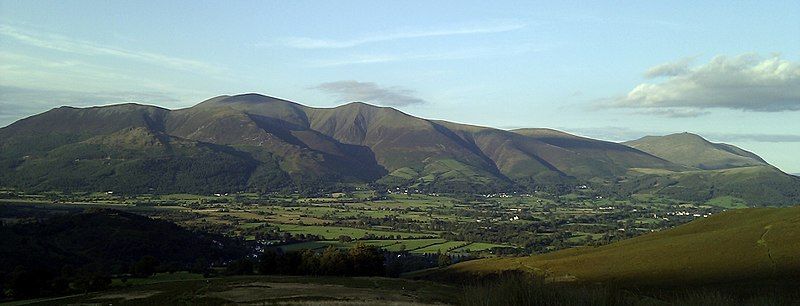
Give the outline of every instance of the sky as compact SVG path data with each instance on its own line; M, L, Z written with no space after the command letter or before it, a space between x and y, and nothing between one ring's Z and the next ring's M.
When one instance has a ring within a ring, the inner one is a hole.
M800 7L796 1L517 1L188 1L0 1L0 126L61 105L86 106L133 102L173 108L189 107L217 95L255 92L317 107L333 107L353 100L393 107L415 116L508 129L524 127L549 127L604 140L619 141L686 131L752 151L788 173L800 173Z

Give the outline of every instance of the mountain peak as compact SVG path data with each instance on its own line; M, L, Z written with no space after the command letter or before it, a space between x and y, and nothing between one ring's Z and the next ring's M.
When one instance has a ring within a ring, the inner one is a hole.
M229 95L223 95L208 99L197 105L212 104L220 105L229 104L256 104L273 103L277 102L286 103L297 104L287 100L261 94L255 93L245 93L247 94Z
M692 167L709 170L716 169L722 169L761 165L768 165L765 161L755 154L732 145L721 143L712 143L699 135L687 132L660 136L646 136L636 140L625 142L624 144L662 158L672 162Z
M388 110L400 111L392 107L376 105L360 101L352 101L332 108L336 109L340 109L353 108L364 109L387 110Z

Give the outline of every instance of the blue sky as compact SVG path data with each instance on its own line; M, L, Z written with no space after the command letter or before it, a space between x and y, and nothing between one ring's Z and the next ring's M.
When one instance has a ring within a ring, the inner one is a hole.
M502 128L551 127L591 137L617 141L684 131L695 132L712 140L732 143L757 153L786 172L800 172L800 36L800 5L795 1L721 1L541 2L393 1L219 1L0 1L0 126L59 105L88 106L132 101L174 108L188 107L215 95L256 92L288 99L307 105L325 107L356 100L395 107L413 115Z

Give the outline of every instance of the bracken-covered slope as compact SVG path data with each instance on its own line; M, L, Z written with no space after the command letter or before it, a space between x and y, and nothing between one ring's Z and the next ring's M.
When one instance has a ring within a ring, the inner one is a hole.
M712 143L698 135L687 133L679 133L663 136L647 136L636 140L625 142L624 144L678 164L707 170L763 165L768 164L758 156L735 146L722 143Z
M624 145L585 138L547 129L526 129L510 131L418 118L393 109L355 102L332 108L314 108L284 100L257 94L214 97L190 108L170 110L153 106L126 104L86 108L62 107L18 121L0 130L0 185L30 189L105 190L128 192L185 192L210 193L247 190L268 191L287 188L311 191L343 183L375 183L387 186L407 186L424 191L451 192L490 192L593 180L604 182L641 171L674 173L693 169Z
M782 208L756 208L732 210L689 223L672 229L645 235L599 247L582 247L528 257L483 259L460 263L429 275L430 278L455 278L467 275L484 275L512 270L546 275L550 280L587 283L602 282L648 284L674 284L705 283L751 279L795 277L800 276L800 232L800 207Z

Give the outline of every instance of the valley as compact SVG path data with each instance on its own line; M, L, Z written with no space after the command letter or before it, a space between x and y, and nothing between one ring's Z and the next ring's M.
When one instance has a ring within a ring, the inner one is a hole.
M321 250L329 246L347 248L360 241L393 252L407 252L420 255L444 253L457 258L489 257L501 254L535 254L577 246L602 245L619 240L669 228L743 205L734 199L722 198L700 204L641 194L627 199L611 199L598 195L586 186L578 186L576 192L559 196L542 192L531 194L444 195L409 194L404 191L380 192L364 189L351 192L329 194L323 197L306 197L299 195L224 194L205 196L185 194L124 196L106 193L32 194L7 190L0 194L4 223L11 224L34 216L70 211L78 211L91 208L112 208L177 223L183 227L241 239L260 249L269 247L290 250L312 249Z

